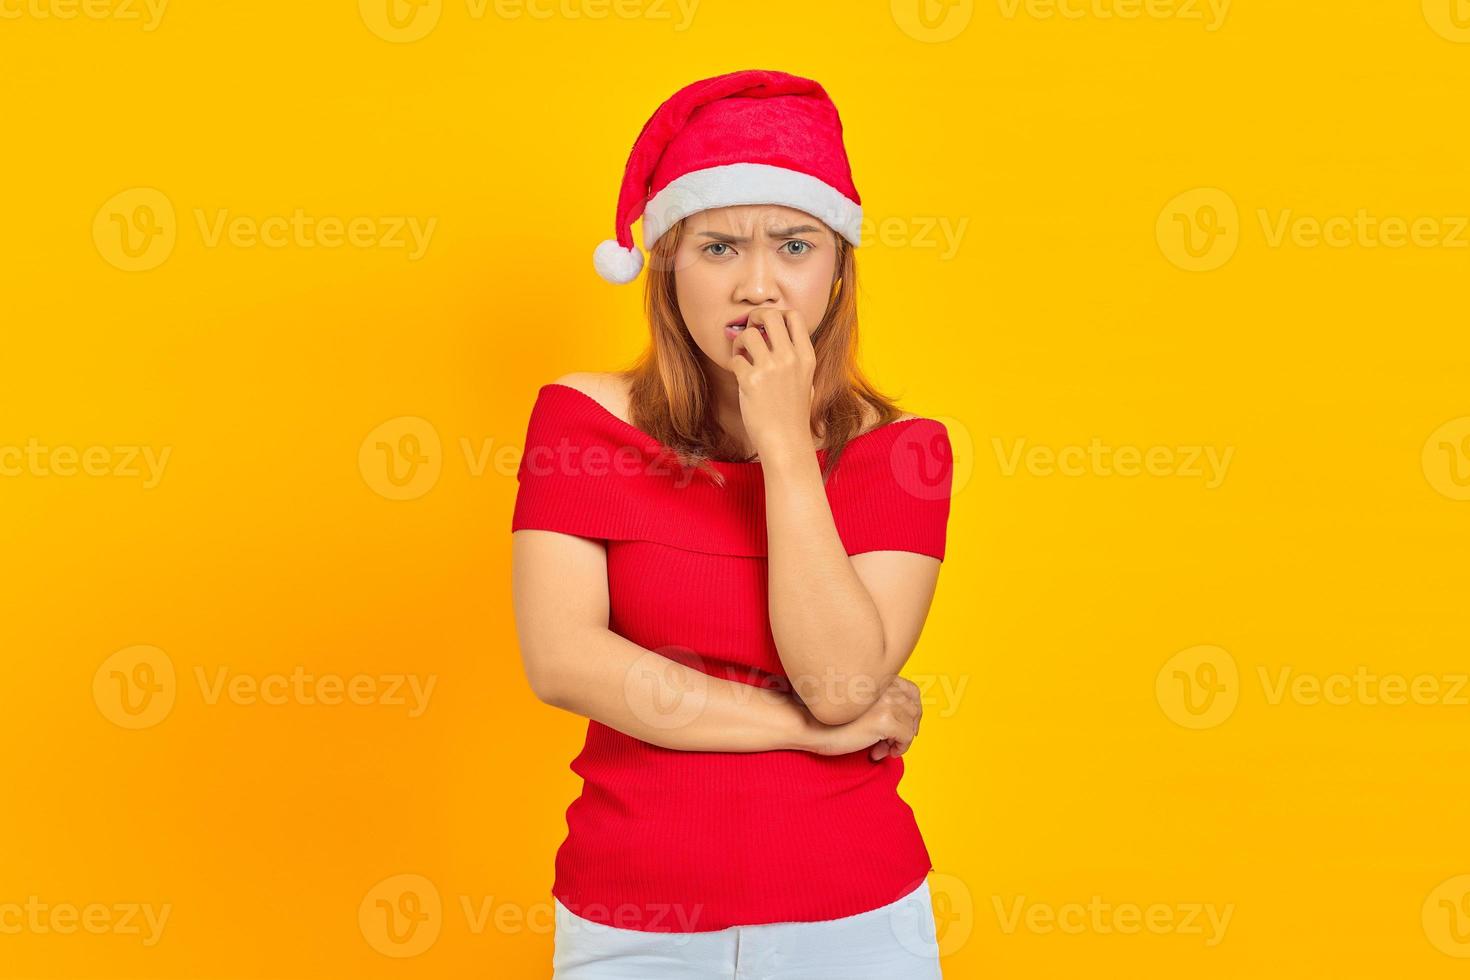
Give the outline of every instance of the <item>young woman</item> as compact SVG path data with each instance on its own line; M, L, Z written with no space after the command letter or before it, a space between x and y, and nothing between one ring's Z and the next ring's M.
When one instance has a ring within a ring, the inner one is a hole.
M530 416L512 524L515 616L526 673L538 698L590 719L584 748L571 765L585 785L567 812L568 833L555 858L556 980L630 977L930 980L941 975L926 875L932 864L911 810L896 791L922 713L916 686L898 675L919 638L944 554L951 474L948 432L937 420L902 413L856 369L855 254L861 215L834 107L817 82L757 69L694 82L666 101L646 123L630 155L618 206L618 239L599 245L593 262L605 279L628 283L643 266L629 227L640 217L650 255L646 294L652 345L626 372L568 374L540 388Z

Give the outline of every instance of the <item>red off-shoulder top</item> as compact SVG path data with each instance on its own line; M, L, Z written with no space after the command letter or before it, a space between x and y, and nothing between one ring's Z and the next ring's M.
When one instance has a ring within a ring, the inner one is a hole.
M911 809L896 792L905 767L902 756L872 762L866 749L837 757L792 750L749 752L680 751L656 746L589 719L584 747L571 764L584 786L565 814L568 832L556 855L552 893L569 911L598 923L648 932L693 932L764 923L837 919L886 905L918 887L933 866ZM714 462L725 486L675 462L666 446L576 388L553 382L540 387L529 420L511 529L540 528L605 542L610 610L609 628L634 643L718 677L773 688L787 681L769 625L763 478L760 462ZM879 426L848 442L825 486L835 525L847 553L903 549L944 560L952 471L951 446L943 423L919 416Z

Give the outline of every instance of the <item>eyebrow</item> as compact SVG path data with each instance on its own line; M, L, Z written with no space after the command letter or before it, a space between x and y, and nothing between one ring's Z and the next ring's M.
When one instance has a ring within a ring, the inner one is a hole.
M782 238L805 232L821 233L820 228L808 224L773 230L771 237ZM721 241L736 244L746 244L751 240L747 237L733 236L711 231L704 231L697 233Z

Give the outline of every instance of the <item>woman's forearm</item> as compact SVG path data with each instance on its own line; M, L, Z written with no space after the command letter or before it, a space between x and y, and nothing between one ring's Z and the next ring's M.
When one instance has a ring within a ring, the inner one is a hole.
M883 624L874 603L858 576L836 529L815 455L795 451L763 458L768 542L769 616L779 657L793 687L818 721L837 725L863 714L891 678L883 676L884 650Z
M592 629L566 633L557 641L569 647L551 652L544 662L557 665L536 693L543 701L601 723L640 740L666 748L695 751L753 752L784 749L810 751L821 724L792 696L781 691L714 677L633 643L608 629Z

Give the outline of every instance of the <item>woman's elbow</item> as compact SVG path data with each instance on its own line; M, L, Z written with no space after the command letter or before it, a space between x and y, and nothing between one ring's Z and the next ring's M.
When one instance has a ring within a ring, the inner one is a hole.
M816 720L826 725L835 726L846 724L862 716L867 710L869 705L847 702L846 703L824 699L814 699L805 703L808 711Z
M563 706L565 694L565 682L561 671L554 669L555 658L540 655L536 652L522 646L523 671L528 684L536 698L543 703L558 707Z
M537 699L546 704L558 707L562 707L562 694L560 686L548 672L532 672L528 671L526 675L530 688Z

